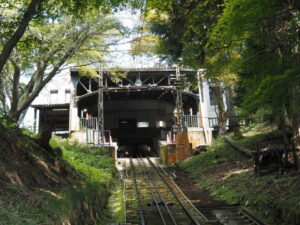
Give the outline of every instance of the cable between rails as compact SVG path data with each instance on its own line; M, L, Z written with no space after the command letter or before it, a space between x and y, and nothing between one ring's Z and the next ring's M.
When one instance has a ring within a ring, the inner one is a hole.
M170 180L172 183L176 188L189 204L196 212L197 213L207 222L209 222L209 221L206 216L197 209L186 196L174 181L173 179ZM162 167L158 165L157 167L167 176L169 176L169 175Z
M146 166L144 162L145 161L141 161L143 162L144 169L145 167L149 175L150 180L155 189L161 200L164 204L164 206L165 206L169 216L170 216L171 219L174 225L177 225L177 223L173 215L173 214L167 204L165 200L162 196L160 191L159 190L156 184L155 183L153 176L150 171Z
M159 204L156 199L153 192L152 188L150 188L150 190L151 196L155 204L156 208L158 211L161 219L164 225L168 225L167 224L165 220L163 215L159 206ZM145 168L144 163L143 165L144 161L139 157L138 158L138 162L140 166L141 164L141 167ZM142 172L145 180L146 177L146 174L143 168L142 170ZM152 179L150 178L152 184L153 185L154 185ZM150 175L148 176L150 177Z
M162 175L157 168L156 164L155 166L154 163L149 159L150 158L146 156L147 159L151 165L155 170L158 174L162 180L168 188L169 190L173 195L182 208L186 214L191 220L194 225L201 225L194 217L189 211L186 207L178 197L173 189L165 179Z
M140 216L141 220L141 225L146 225L145 221L144 214L142 207L140 196L140 194L138 188L136 177L136 174L134 166L132 160L131 156L130 158L130 163L133 173L134 180L134 184L137 196L138 203Z

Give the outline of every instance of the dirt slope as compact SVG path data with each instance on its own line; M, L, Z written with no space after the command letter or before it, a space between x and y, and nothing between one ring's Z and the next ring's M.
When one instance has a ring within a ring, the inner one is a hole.
M53 150L51 147L46 149L40 147L37 140L21 133L22 131L6 129L0 127L0 224L27 225L40 224L49 225L53 224L57 225L64 224L80 225L97 224L97 221L101 220L100 216L102 211L106 206L109 193L106 187L101 187L100 182L89 183L83 174L78 172L62 158L62 153L60 149Z

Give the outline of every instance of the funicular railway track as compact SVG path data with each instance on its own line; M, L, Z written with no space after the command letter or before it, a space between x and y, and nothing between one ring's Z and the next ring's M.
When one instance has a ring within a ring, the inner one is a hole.
M267 225L267 224L247 210L241 207L235 206L231 206L213 209L197 209L189 200L180 189L169 174L161 167L147 157L142 158L141 155L136 158L129 158L130 166L130 179L127 179L127 193L128 199L127 208L127 223L131 224L154 225L198 225L207 224L218 225L222 224L233 225Z

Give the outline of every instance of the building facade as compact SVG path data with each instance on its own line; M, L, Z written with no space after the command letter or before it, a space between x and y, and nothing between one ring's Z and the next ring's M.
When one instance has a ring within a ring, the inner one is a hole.
M104 126L105 134L99 134L98 124L99 118L99 82L98 78L81 77L78 70L74 69L58 75L46 86L32 105L33 113L32 129L36 132L42 129L50 129L58 133L70 133L80 141L96 145L102 143L114 143L118 146L145 144L154 148L159 142L172 143L176 138L177 114L176 110L178 102L177 95L178 86L183 86L180 89L183 113L182 125L189 134L189 139L194 148L200 145L211 145L213 128L212 122L216 117L216 103L209 83L200 78L200 72L187 69L180 69L181 77L195 76L198 83L196 90L191 89L194 85L175 80L176 69L170 68L140 68L136 69L113 71L105 68L101 73L103 77L103 85L101 89L103 93Z

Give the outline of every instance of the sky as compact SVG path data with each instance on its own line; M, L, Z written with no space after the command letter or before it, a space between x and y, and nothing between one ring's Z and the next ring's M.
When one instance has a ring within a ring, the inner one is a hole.
M136 68L139 67L154 67L158 65L159 65L159 58L156 56L136 56L134 59L133 57L130 53L131 44L125 42L130 42L135 36L134 34L127 38L126 38L119 42L124 44L113 46L110 47L111 55L106 57L107 61L110 61L109 66L116 67ZM136 14L127 10L126 11L122 11L115 13L115 15L120 22L122 23L122 25L132 30L139 25L139 19L140 15L139 12L135 13Z

